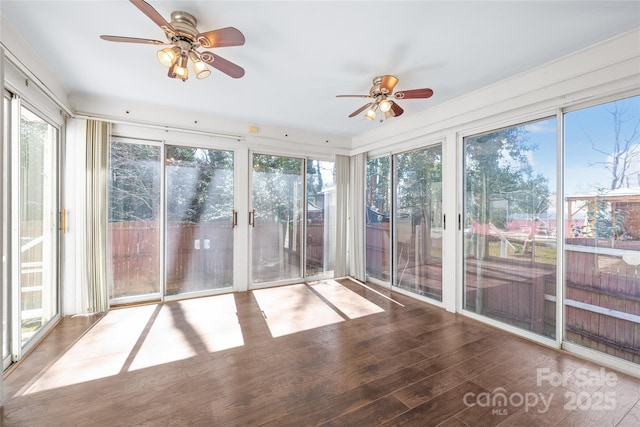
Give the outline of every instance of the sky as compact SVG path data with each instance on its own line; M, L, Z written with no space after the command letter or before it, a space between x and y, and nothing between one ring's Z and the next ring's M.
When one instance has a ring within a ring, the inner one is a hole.
M564 157L565 195L580 194L594 191L601 187L609 188L612 176L602 163L607 160L607 155L592 148L611 153L615 139L615 129L612 115L617 103L618 111L625 110L620 135L627 138L631 136L635 127L640 123L640 96L577 110L565 114L564 125ZM550 189L554 194L557 171L556 134L556 117L524 125L531 143L537 143L538 149L530 154L530 160L534 170L549 178ZM640 161L635 161L629 172L629 188L640 188ZM636 141L636 145L640 151L640 134Z

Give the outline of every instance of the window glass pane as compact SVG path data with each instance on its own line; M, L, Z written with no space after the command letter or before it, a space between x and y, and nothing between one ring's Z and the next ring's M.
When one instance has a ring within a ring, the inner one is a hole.
M57 155L58 130L29 109L23 106L20 112L20 264L21 340L24 345L58 313L57 280Z
M555 336L555 304L557 231L555 206L557 182L556 177L556 118L551 118L483 134L464 138L464 308L484 316L549 337Z
M166 189L166 294L171 295L233 286L233 230L232 226L233 204L233 152L198 148L166 146Z
M390 157L383 157L372 159L367 162L366 173L366 231L365 235L366 243L366 273L368 277L389 282L391 269L390 264L391 243L390 234L390 215L391 211L390 194Z
M568 113L564 116L565 262L565 340L640 364L640 280L638 274L640 259L640 96L629 98Z
M441 145L395 155L395 213L394 217L395 241L395 264L394 285L411 292L442 301L442 164Z
M307 208L306 275L310 276L322 274L332 274L334 266L336 222L335 224L336 198L334 162L311 160L307 160Z
M3 311L2 322L3 331L2 354L3 359L7 359L10 354L9 347L9 333L10 329L8 321L9 317L8 313L10 296L8 285L8 259L9 243L8 239L9 199L9 193L8 189L9 177L8 169L9 161L9 154L8 150L9 144L9 135L10 101L8 97L3 97L4 106L3 115L3 139L0 152L1 160L2 188L1 186L0 191L2 202L2 237L2 278Z
M160 292L160 167L160 147L140 144L135 144L113 141L110 147L109 214L108 232L111 261L110 276L110 298L118 298L155 294Z
M252 208L255 213L254 224L251 231L252 251L252 279L253 283L270 282L302 277L302 242L301 238L303 213L303 164L301 159L260 154L253 154L252 174Z

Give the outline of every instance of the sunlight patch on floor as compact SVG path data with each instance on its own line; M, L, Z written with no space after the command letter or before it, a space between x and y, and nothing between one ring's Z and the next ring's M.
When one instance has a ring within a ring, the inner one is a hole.
M383 312L384 310L372 302L361 296L334 280L325 280L321 281L308 283L312 288L350 319L353 319L377 313Z
M236 307L233 293L217 296L172 302L164 304L148 305L111 310L57 360L38 375L20 394L29 394L117 375L123 372L140 369L185 359L198 355L227 349L244 345L243 336L236 312Z
M134 348L148 321L154 313L156 305L150 305L117 310L113 310L109 312L58 359L44 370L18 394L29 394L60 387L62 387L116 375L120 372L129 355Z
M245 344L235 302L234 293L215 296L111 310L80 338L59 358L44 369L19 391L18 395L29 394L117 375L123 373L186 359L198 355L239 347ZM349 320L385 311L380 307L334 280L326 280L315 282L256 290L252 292L273 338Z
M331 308L311 290L304 283L273 288L262 289L252 291L264 315L272 337L277 337L344 321L344 318Z
M236 313L236 308L233 293L211 297L186 300L164 304L162 308L130 366L130 370L134 370L185 359L199 354L210 353L244 345L242 333Z

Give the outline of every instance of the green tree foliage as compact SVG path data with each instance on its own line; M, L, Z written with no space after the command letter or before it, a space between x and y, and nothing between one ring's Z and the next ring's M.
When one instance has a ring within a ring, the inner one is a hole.
M258 218L280 221L290 221L302 207L298 205L302 191L301 171L302 165L302 159L258 154L253 155L253 195L252 204Z
M190 222L211 221L221 218L228 218L233 207L233 152L173 146L166 146L166 213L168 221ZM160 212L160 147L140 144L132 144L114 141L110 147L109 220L113 222L122 221L144 221L157 220Z
M467 223L473 220L483 224L492 223L498 227L504 227L507 221L507 207L509 215L520 214L535 218L546 212L549 207L549 195L548 178L534 172L529 160L529 153L537 149L536 144L528 143L528 134L525 126L517 126L479 135L465 138L465 163L466 205Z
M375 159L369 160L366 167L366 205L368 212L368 222L381 222L384 218L388 218L390 214L390 172L391 164L390 157L383 157Z
M156 146L137 144L131 144L113 141L110 146L109 214L109 222L134 221L149 221L158 219L159 211L160 183L160 148Z
M442 170L441 147L436 147L411 151L396 156L397 166L396 165L397 185L396 196L397 210L402 211L410 216L414 224L423 221L429 225L432 219L439 217L439 212L432 210L439 208L441 204L441 192Z
M48 141L47 134L50 128L50 125L38 117L26 111L21 115L20 130L20 147L22 179L29 183L21 193L22 202L21 203L23 220L33 220L42 218L43 212L43 179L42 175L44 167L45 157L45 145Z
M211 221L230 216L233 208L233 152L194 148L167 146L166 151L167 221L177 221L197 223L201 221Z
M607 191L603 189L599 189L599 196L586 202L586 223L581 226L577 226L571 227L575 237L594 237L598 239L617 239L622 237L625 233L625 218L629 213L618 209L612 209L612 204L603 198Z

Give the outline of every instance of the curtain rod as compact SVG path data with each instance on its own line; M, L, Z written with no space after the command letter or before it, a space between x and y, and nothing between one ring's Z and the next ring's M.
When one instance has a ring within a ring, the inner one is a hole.
M216 137L227 139L234 139L238 141L244 141L246 138L240 135L229 134L196 130L184 128L169 126L142 123L120 119L88 115L86 114L76 114L73 118L84 119L100 120L109 122L113 124L121 124L154 129L158 130L167 131L187 133L205 136Z

